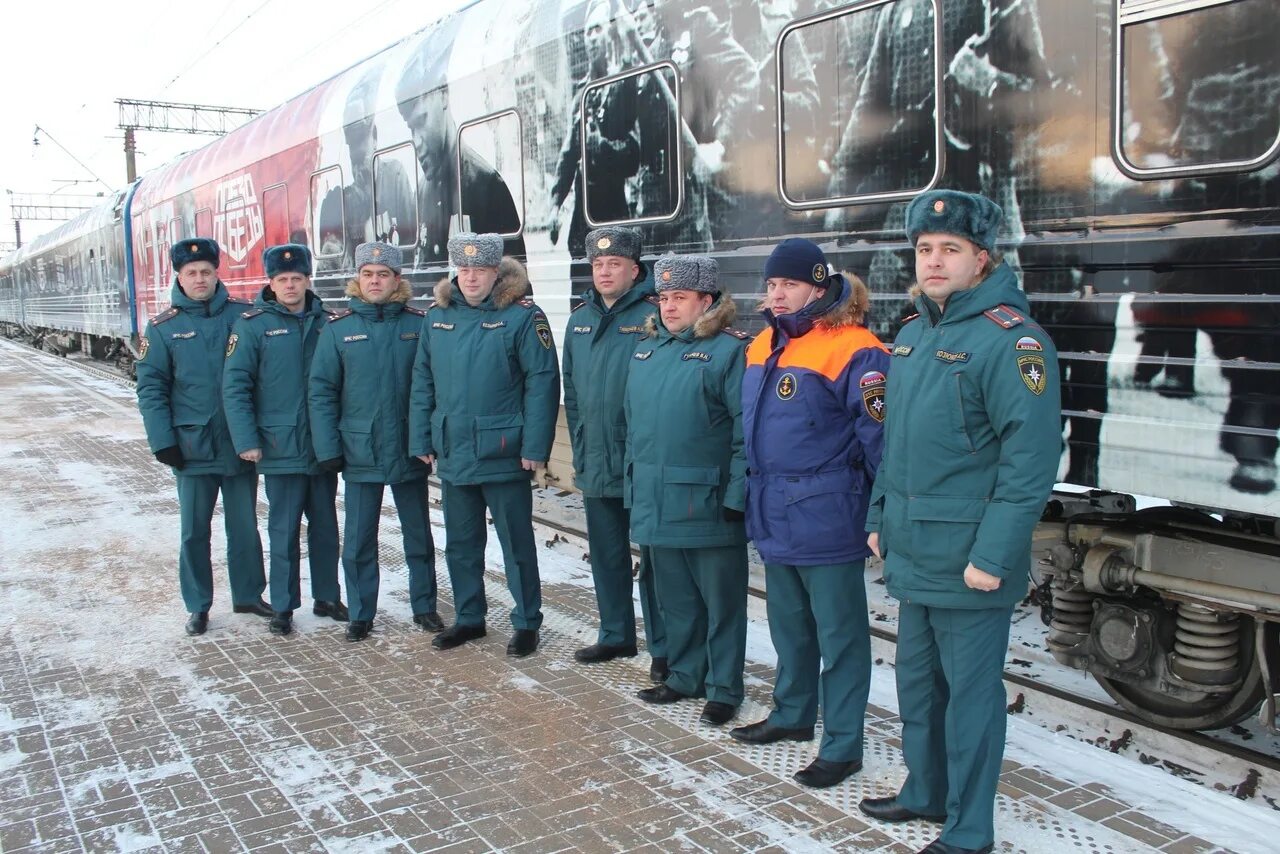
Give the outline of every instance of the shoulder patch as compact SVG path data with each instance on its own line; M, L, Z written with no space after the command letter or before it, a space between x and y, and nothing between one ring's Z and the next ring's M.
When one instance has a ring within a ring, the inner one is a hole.
M354 313L350 308L331 314L329 318L330 322L335 322L353 315Z
M231 333L228 338L226 346L225 357L228 358L235 352L239 337L237 333Z
M750 335L744 331L732 328L726 328L720 331L724 334L726 334L744 341L750 337Z
M425 317L426 311L406 304L403 309L410 314L420 317Z
M240 316L245 319L250 319L257 316L261 315L265 312L261 309L256 309L256 308L249 311L243 312Z
M1020 313L1007 305L1002 304L994 308L986 311L983 314L990 320L1003 328L1008 329L1016 327L1024 323L1025 319Z
M150 319L150 323L153 325L157 325L166 322L179 314L179 309L172 307Z

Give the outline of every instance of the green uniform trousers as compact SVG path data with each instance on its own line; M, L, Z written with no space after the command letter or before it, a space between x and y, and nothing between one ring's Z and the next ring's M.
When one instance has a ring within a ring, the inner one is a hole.
M909 774L897 799L901 805L917 813L948 816L940 838L946 844L966 848L980 848L994 842L994 803L1005 743L1006 719L1006 694L1001 678L1008 645L1012 608L971 609L940 608L902 603L899 608L899 630L896 654L896 676L904 758Z
M591 570L600 619L597 643L615 646L632 646L637 642L632 587L632 556L630 548L630 515L621 498L599 497L584 497ZM643 550L638 583L648 652L653 658L665 658L667 653L665 627L656 592L652 569Z
M747 626L746 604L748 576L746 543L720 547L680 548L648 547L667 631L668 687L683 694L739 707L744 697L743 680Z
M227 562L233 605L251 605L259 600L266 586L261 540L257 526L256 510L258 478L254 472L236 475L184 475L179 472L176 476L181 522L179 569L180 587L185 606L189 613L209 612L213 598L213 582L211 558L211 525L218 493L222 492L224 521L227 540Z
M770 723L790 730L810 727L816 724L820 687L824 733L818 756L829 761L860 761L863 757L863 724L870 686L871 655L863 560L840 564L808 566L766 563L767 609L770 633L778 661Z
M379 483L345 481L345 541L342 555L350 620L371 622L376 616L380 580L378 554L378 529L385 484ZM430 529L426 479L422 478L390 484L401 527L412 611L416 615L436 610L437 598L434 546Z
M265 489L269 504L268 521L269 547L269 586L271 607L274 612L290 612L300 607L301 520L305 514L307 521L308 558L312 598L317 601L336 602L340 600L338 577L339 543L336 507L337 473L309 474L264 474Z
M487 610L484 582L484 558L487 541L486 506L492 515L503 556L508 588L514 601L511 617L512 628L538 630L542 623L540 579L532 523L532 495L530 482L526 479L468 485L443 484L447 563L454 596L456 624L478 626L484 624Z

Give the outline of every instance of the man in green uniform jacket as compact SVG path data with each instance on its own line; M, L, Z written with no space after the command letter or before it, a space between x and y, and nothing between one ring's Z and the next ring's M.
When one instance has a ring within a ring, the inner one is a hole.
M224 355L232 325L249 302L231 298L216 274L220 253L217 243L209 238L190 238L174 244L169 253L176 276L169 309L152 318L140 341L136 391L150 448L159 461L172 467L176 476L181 518L180 587L189 618L185 630L192 636L206 632L213 591L210 543L212 518L218 494L222 492L228 548L227 557L234 612L271 617L271 608L260 598L266 584L256 515L257 477L252 464L238 458L225 418L221 391Z
M308 376L319 334L331 315L310 288L312 269L311 251L303 245L287 244L265 249L262 262L269 281L257 297L254 309L241 315L228 342L222 394L232 440L241 459L254 463L264 478L269 505L268 525L270 564L268 577L272 610L271 633L285 636L292 631L292 612L300 606L300 533L303 514L307 517L309 562L314 614L345 622L349 614L340 600L338 580L339 544L336 511L337 473L321 470L313 452L307 406Z
M624 402L629 365L647 320L657 313L657 298L640 261L641 237L634 229L605 227L586 234L585 250L592 267L593 284L568 320L563 346L564 403L573 450L576 486L583 494L593 580L600 616L597 642L575 652L575 659L586 664L637 655L630 543L630 517L622 499L626 433ZM665 633L650 564L642 556L639 583L652 681L664 681L666 674Z
M409 306L411 285L401 277L402 256L399 248L385 243L365 243L356 249L357 277L347 285L348 309L339 313L321 330L309 380L309 408L314 451L322 469L344 472L346 516L342 559L350 609L346 638L357 642L368 636L376 613L379 587L378 526L385 485L390 484L401 525L414 623L429 632L443 629L438 613L433 541L430 531L426 477L430 469L408 453L407 427L410 377L424 311Z
M917 196L907 210L907 236L915 248L919 316L907 322L894 343L886 393L885 449L873 489L867 523L870 548L883 557L886 588L900 602L896 676L907 779L897 796L863 800L861 810L877 819L898 821L921 817L945 824L940 837L923 850L936 854L992 851L994 801L1004 747L1006 715L1002 673L1013 607L1028 591L1032 535L1053 485L1062 450L1057 360L1052 341L1029 317L1029 307L1011 268L991 257L1003 212L985 197L941 189Z
M447 251L458 275L441 281L435 289L435 302L424 320L413 375L409 451L427 464L435 464L443 486L447 560L454 596L456 623L433 640L435 647L446 650L485 635L484 553L487 537L485 510L490 511L503 550L508 587L515 603L511 615L514 632L506 650L510 656L525 657L536 650L542 617L540 583L532 523L531 473L545 467L553 443L559 400L559 371L549 324L543 311L528 297L529 283L522 263L502 256L503 241L500 235L462 232L450 238Z
M663 683L640 691L637 696L649 703L667 704L691 697L707 697L701 720L719 726L732 718L742 701L746 633L747 559L744 519L746 480L741 396L747 334L729 328L736 314L733 301L719 290L717 262L701 256L664 256L655 264L655 286L660 298L660 320L651 319L631 361L625 408L628 429L624 501L631 512L631 538L649 551L666 628L669 675Z

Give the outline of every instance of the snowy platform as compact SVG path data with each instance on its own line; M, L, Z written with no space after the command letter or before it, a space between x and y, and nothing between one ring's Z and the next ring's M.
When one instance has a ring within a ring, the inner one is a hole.
M856 812L859 798L895 792L902 779L891 665L874 669L865 770L836 790L805 791L788 778L811 758L815 744L745 747L699 722L697 701L654 709L633 697L647 682L648 656L583 668L572 663L572 650L594 639L593 600L581 549L548 537L541 550L546 620L540 653L518 662L505 657L509 607L496 542L491 543L489 636L443 654L411 623L394 510L384 507L382 608L370 641L345 644L341 625L300 612L292 637L272 638L261 618L231 613L215 534L216 599L207 636L187 639L176 579L176 498L171 475L148 454L130 387L86 374L58 359L0 341L0 676L0 847L1 851L513 851L916 851L936 836L933 824L877 825ZM1131 758L1102 752L1013 716L997 817L998 851L1273 851L1276 811L1172 777ZM738 722L754 721L768 710L772 652L758 603L754 603L748 658L749 696ZM443 615L451 618L443 554L439 555ZM444 546L438 511L434 512L436 547Z

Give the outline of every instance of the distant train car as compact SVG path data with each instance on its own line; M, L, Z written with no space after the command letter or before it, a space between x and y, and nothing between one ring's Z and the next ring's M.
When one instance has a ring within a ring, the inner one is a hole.
M251 297L263 283L261 251L286 239L310 244L316 254L319 293L339 303L357 243L377 238L400 245L420 298L446 270L446 238L456 230L497 231L529 266L538 302L561 329L573 299L589 282L581 240L597 224L626 224L642 230L648 254L710 252L752 329L764 258L776 240L798 234L817 240L837 264L866 278L876 299L870 325L887 340L897 331L914 265L901 231L906 202L939 185L986 193L1006 210L1000 250L1022 273L1035 318L1051 332L1061 356L1065 448L1060 479L1096 490L1087 496L1054 498L1042 533L1047 556L1037 583L1055 657L1093 673L1117 701L1159 723L1188 729L1224 726L1250 713L1280 678L1280 541L1276 538L1280 363L1280 17L1266 0L553 0L481 0L388 48L191 154L147 175L107 219L69 223L67 232L116 235L92 257L125 267L112 293L133 295L114 331L124 343L169 300L171 242L193 234L216 238L224 249L220 274L234 294ZM0 265L0 316L21 328L89 333L87 304L58 320L37 284L59 268L70 302L105 288L81 245L75 261L49 267L54 241L29 246ZM569 486L568 442L560 438L550 472ZM1133 494L1165 499L1176 506L1136 512Z
M133 295L127 269L124 211L129 191L120 191L105 199L101 204L45 234L0 261L0 323L11 337L21 337L56 353L82 349L100 360L128 359L126 342L137 332L133 317Z

